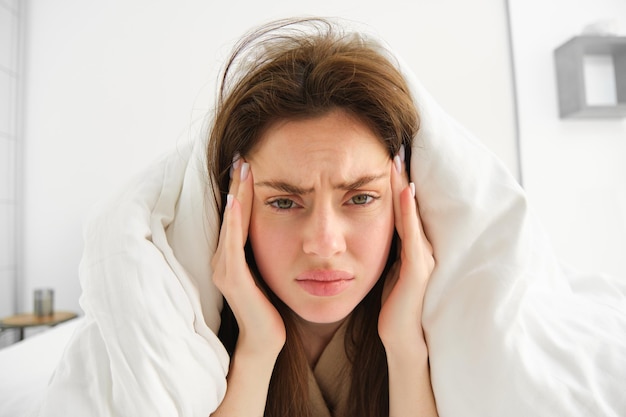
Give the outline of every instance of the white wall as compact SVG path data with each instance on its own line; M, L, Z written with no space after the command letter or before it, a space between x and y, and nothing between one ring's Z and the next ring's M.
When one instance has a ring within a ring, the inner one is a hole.
M233 42L248 29L271 18L314 14L344 17L371 25L410 63L430 91L448 111L479 136L516 172L517 166L512 89L504 0L386 1L382 2L321 0L303 7L289 0L272 1L220 2L217 7L204 0L166 1L142 0L29 0L28 9L25 145L25 190L23 279L22 310L30 309L33 288L47 286L55 288L57 308L77 309L80 290L76 274L82 248L81 224L89 208L102 195L112 191L161 152L198 135L213 96L217 73Z
M626 119L606 120L559 120L553 50L581 31L587 25L601 19L616 19L622 30L626 30L626 2L622 0L509 0L512 19L513 42L520 127L521 154L524 183L531 201L553 241L554 247L563 261L581 270L606 272L626 278Z
M17 167L18 152L20 141L20 134L17 124L19 82L21 74L20 57L21 24L22 18L19 5L14 2L0 2L0 317L12 314L15 309L15 304L17 265L17 235L16 220L18 212ZM0 338L0 348L2 345L5 338Z

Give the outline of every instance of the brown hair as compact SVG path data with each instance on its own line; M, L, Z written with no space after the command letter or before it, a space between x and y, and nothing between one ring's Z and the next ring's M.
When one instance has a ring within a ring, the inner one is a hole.
M235 154L246 156L256 144L264 128L278 120L320 116L339 107L364 121L379 137L392 157L404 143L409 159L412 140L418 129L419 119L406 82L385 49L362 35L346 32L332 22L322 19L301 19L274 22L251 33L238 43L224 70L215 114L208 143L207 155L210 174L217 188L213 195L223 217L225 198L229 188L229 172ZM377 326L383 278L354 310L346 332L345 347L352 365L352 378L350 396L350 416L377 417L388 415L388 381L385 351L378 336ZM258 272L249 243L246 248L247 260L251 270L283 317L287 332L287 341L277 360L270 384L265 415L273 417L309 416L310 412L308 404L307 363L291 310L268 289ZM225 302L219 336L232 355L238 332L236 320ZM388 265L395 259L395 247L391 248Z

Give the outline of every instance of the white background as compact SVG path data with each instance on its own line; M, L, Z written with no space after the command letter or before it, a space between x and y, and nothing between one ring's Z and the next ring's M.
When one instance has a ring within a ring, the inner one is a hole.
M622 36L626 36L626 0L510 0L520 125L521 158L525 186L531 203L552 239L556 252L564 262L578 269L608 273L626 278L626 118L609 120L559 120L553 51L589 24L606 19L612 20Z

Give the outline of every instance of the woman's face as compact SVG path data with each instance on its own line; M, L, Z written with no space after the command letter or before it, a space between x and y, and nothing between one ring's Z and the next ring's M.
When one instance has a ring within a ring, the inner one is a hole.
M259 143L247 157L254 180L254 196L250 221L249 238L260 273L271 290L292 310L305 321L316 323L334 323L345 318L375 285L386 264L394 231L394 219L390 175L392 160L377 136L368 126L344 111L337 110L316 118L276 122L266 129Z

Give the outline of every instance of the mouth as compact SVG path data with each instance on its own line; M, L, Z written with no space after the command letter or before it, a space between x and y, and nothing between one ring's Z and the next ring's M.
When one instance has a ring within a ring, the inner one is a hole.
M351 285L354 279L354 276L348 272L335 270L315 270L313 271L308 271L301 274L296 278L296 282L307 292L312 295L322 297L328 297L340 294Z

